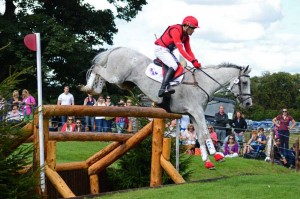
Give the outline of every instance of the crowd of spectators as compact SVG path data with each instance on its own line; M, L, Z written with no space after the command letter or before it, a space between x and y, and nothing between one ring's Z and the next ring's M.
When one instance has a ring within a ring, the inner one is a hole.
M250 137L246 137L247 124L241 112L237 111L233 119L229 120L223 106L219 106L219 111L215 115L215 125L208 125L208 132L217 151L223 153L225 157L231 158L241 156L246 158L250 154L257 154L264 151L267 141L267 135L262 127L252 131ZM49 131L72 132L104 132L127 133L136 133L140 127L140 122L134 117L109 117L100 115L95 117L91 116L80 117L68 116L53 117L49 122ZM0 111L2 111L0 121L9 124L17 124L33 120L33 113L36 106L36 100L27 89L23 89L21 97L18 90L13 90L12 97L7 100L0 96ZM278 134L274 143L274 158L276 163L290 168L295 167L295 160L296 148L294 144L289 150L289 130L295 126L295 120L290 116L285 108L280 115L276 116L273 120L275 130L278 130ZM180 142L187 154L195 154L195 148L199 147L199 143L197 139L197 133L188 115L183 115L179 122L179 136ZM131 99L126 100L121 98L115 105L108 94L107 96L100 95L97 100L93 95L89 94L83 100L82 105L87 106L115 106L122 107L135 105ZM57 101L57 105L75 105L74 97L69 91L69 87L65 85L63 93L58 96ZM176 120L170 120L166 125L165 136L176 137L177 125Z
M18 90L14 90L12 94L12 97L7 100L5 100L1 95L0 98L0 112L1 110L0 122L5 122L8 124L13 125L25 123L33 120L33 113L35 109L37 104L35 99L30 93L27 89L23 89L22 91L22 95L21 97Z

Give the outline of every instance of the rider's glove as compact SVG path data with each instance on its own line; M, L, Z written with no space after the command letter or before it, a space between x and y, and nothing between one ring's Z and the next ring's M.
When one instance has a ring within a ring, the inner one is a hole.
M201 66L201 65L198 61L197 59L193 60L192 59L192 63L195 68L199 69Z

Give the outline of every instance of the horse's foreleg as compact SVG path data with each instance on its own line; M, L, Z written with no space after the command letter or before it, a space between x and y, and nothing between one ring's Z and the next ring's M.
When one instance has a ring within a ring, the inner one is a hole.
M91 92L93 89L94 81L95 83L96 74L92 71L89 77L86 85L85 86L81 86L80 90L84 92Z

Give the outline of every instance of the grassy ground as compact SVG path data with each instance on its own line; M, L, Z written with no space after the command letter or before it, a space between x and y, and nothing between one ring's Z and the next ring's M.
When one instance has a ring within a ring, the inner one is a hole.
M168 186L164 186L159 188L143 189L138 189L126 192L102 195L99 197L95 197L95 199L104 199L108 198L113 199L126 199L124 198L145 199L161 198L172 199L191 199L200 198L205 199L220 198L224 199L241 198L245 199L248 198L262 198L266 199L281 198L291 199L298 198L300 193L299 187L300 185L299 177L300 177L299 173L291 173L289 174L282 174L242 176L235 176L219 180L207 182L187 183L187 184Z
M118 199L129 198L164 198L168 199L196 198L277 198L297 198L300 193L300 179L299 181L300 174L286 168L257 160L239 158L227 159L223 163L214 162L216 166L216 170L206 170L200 156L192 156L192 161L190 166L193 171L191 178L184 185L170 185L157 188L150 188L131 190L119 193L105 194L95 198L114 198ZM83 161L110 143L110 142L57 142L57 159L60 163L64 162ZM291 140L295 140L299 135L295 136L293 134Z

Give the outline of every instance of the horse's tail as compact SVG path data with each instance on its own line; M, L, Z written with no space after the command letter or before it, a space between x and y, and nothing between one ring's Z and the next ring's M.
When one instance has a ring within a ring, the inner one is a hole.
M108 60L110 54L114 51L120 48L123 48L121 47L115 47L117 48L113 48L113 49L102 52L95 56L93 60L92 59L93 66L97 65L98 66L106 67L106 64Z

